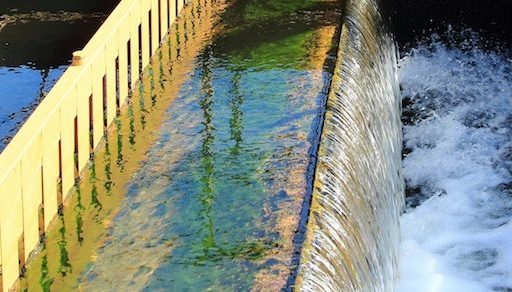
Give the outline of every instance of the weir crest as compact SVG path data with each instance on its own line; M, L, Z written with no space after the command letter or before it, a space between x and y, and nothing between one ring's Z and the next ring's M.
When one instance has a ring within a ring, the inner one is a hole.
M379 1L369 0L356 1L349 0L346 4L337 61L328 101L316 168L310 215L295 289L307 291L392 291L397 274L397 259L400 236L399 216L404 204L404 184L401 161L402 140L400 114L401 108L397 76L397 59L394 41L382 14Z

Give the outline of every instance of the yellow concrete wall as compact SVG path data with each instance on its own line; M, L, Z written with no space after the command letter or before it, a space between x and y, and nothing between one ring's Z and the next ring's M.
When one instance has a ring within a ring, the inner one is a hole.
M20 269L19 258L26 259L39 242L40 232L40 209L44 215L43 228L47 228L58 211L58 191L61 184L64 199L71 189L76 179L75 155L75 117L77 127L78 153L77 157L78 169L84 169L89 159L91 150L90 131L90 112L89 99L92 95L92 143L95 148L100 142L105 132L104 119L104 75L106 82L106 115L107 125L112 122L117 112L117 101L116 84L119 84L119 104L123 104L128 96L128 78L134 84L139 80L139 24L142 32L142 67L146 67L150 61L150 57L156 51L176 17L176 4L179 12L184 5L184 0L122 0L80 53L83 57L80 65L70 66L5 149L0 155L0 265L2 269L0 290L7 291L12 288L19 276ZM119 66L118 81L116 83L116 58ZM131 65L131 76L128 76L128 64L129 60ZM130 60L127 51L128 41L130 46ZM58 177L61 171L63 180ZM19 242L23 245L20 249Z

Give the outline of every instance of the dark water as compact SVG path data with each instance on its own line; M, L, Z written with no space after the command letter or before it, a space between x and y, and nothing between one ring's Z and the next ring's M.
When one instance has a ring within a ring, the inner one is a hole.
M117 4L118 0L96 1L73 0L69 1L14 1L8 0L0 2L0 151L4 148L15 133L41 100L45 96L67 67L73 51L82 48Z
M137 90L119 118L105 148L96 156L90 169L48 234L46 243L29 267L24 285L33 289L46 285L52 289L129 290L225 291L254 289L275 290L285 286L293 268L294 241L307 191L325 100L330 81L339 13L339 3L330 1L212 1L192 1L172 30L166 43L156 55Z
M470 0L450 0L446 1L438 0L425 1L419 0L414 1L396 0L389 3L388 13L393 21L395 32L402 54L406 54L408 50L415 47L418 41L430 39L433 33L439 35L445 43L452 45L456 43L472 42L473 35L460 33L468 29L478 34L481 41L479 45L484 49L503 50L510 52L510 46L512 42L512 2L505 0L486 1Z

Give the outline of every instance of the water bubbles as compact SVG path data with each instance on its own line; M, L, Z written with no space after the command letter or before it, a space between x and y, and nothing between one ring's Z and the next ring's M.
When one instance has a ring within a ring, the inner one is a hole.
M404 172L407 184L407 211L402 217L401 279L397 291L512 291L512 238L510 234L512 227L512 103L512 65L506 56L496 51L485 51L479 47L480 38L475 32L468 30L460 32L451 31L452 39L440 41L434 34L429 42L421 42L400 61L400 76L403 110L404 142L407 152L404 156ZM464 42L458 42L464 36Z

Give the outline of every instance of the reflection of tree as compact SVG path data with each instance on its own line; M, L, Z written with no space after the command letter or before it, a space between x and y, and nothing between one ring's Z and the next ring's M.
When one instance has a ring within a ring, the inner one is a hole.
M109 143L108 140L110 139L105 139L105 148L104 161L105 169L104 174L105 172L105 178L104 187L106 191L106 196L110 196L112 192L112 186L113 184L112 179L111 160L111 156Z
M179 29L179 21L176 21L175 30L176 47L177 49L176 56L178 60L180 56L180 49L181 45Z
M95 158L91 159L90 168L90 173L91 193L91 198L90 205L99 212L102 208L102 204L99 200L99 195L97 190L96 181L96 175Z
M129 127L129 136L128 136L130 145L134 145L136 143L135 138L135 125L134 110L133 101L131 100L129 100L128 107Z
M196 34L195 20L196 18L194 6L194 1L191 1L190 6L191 4L191 15L192 37L195 38Z
M242 135L243 129L243 113L240 108L244 101L243 96L240 91L240 83L241 75L239 71L235 71L232 79L233 87L230 92L231 100L230 98L231 117L229 122L230 124L230 132L231 138L235 143L231 150L231 154L238 154L240 151L241 144L243 141Z
M201 151L201 164L203 173L201 179L202 187L200 197L202 208L201 213L203 218L207 218L206 228L208 235L203 240L203 248L207 254L209 249L216 246L215 239L213 218L211 214L211 210L216 197L215 186L215 165L212 147L214 142L214 133L215 129L212 125L212 118L213 114L212 110L213 100L212 73L211 67L212 63L211 54L213 49L209 45L205 50L202 60L202 80L201 88L203 95L200 105L203 112L204 123L203 121L204 128L202 132L203 140Z
M199 20L201 20L202 7L200 2L198 2L198 4L196 8L197 15Z
M83 215L85 208L82 203L82 200L80 187L78 183L77 183L75 187L76 196L77 200L74 210L76 214L76 229L77 239L80 245L82 244L84 238L83 237L83 231L84 233L83 226L84 222L83 219Z
M161 90L163 91L165 88L164 76L163 63L163 50L159 50L159 63L158 61L159 67L159 71L158 80L160 87ZM152 106L155 106L156 104L156 93L153 98L152 96Z
M169 34L167 38L168 53L168 57L169 63L168 63L170 78L172 75L172 67L174 63L172 59L172 47L171 34L169 31Z
M54 279L49 276L48 259L47 254L46 245L44 242L43 246L43 250L41 251L43 255L41 262L41 276L39 280L40 287L43 292L49 292L51 291L51 287L54 281Z
M70 263L69 255L67 249L66 226L65 228L64 214L60 213L59 212L58 217L58 218L60 222L60 227L58 231L60 235L60 238L58 242L57 242L59 250L59 264L58 271L62 276L66 276L68 273L72 272L72 267Z
M139 107L140 121L142 129L145 129L146 123L146 116L147 112L145 104L145 98L143 80L141 79L139 83ZM149 75L152 80L153 73L153 69L151 65L151 63L148 70ZM151 87L150 90L151 92Z
M186 45L188 41L188 31L187 18L188 18L186 14L184 17L184 26L183 24L184 30L184 44Z
M212 122L213 116L213 96L214 92L212 84L212 70L213 64L212 47L208 46L201 57L202 70L201 91L203 95L199 103L203 114L203 123L201 153L201 175L200 182L202 186L199 198L201 204L200 217L205 219L203 227L205 234L199 245L193 245L190 255L192 262L187 264L202 265L226 259L241 259L252 260L257 259L264 255L266 250L273 246L272 242L265 240L248 240L241 242L234 241L229 243L218 244L216 239L213 206L217 198L215 164L214 144L215 138L215 129ZM232 133L234 141L241 142L241 115L239 106L242 102L240 94L234 98L232 105L234 112L233 122ZM235 77L235 83L239 82L240 76Z
M125 161L124 163L123 148L123 138L121 126L122 126L121 119L116 117L115 121L116 129L116 136L117 152L117 156L116 163L120 170L120 172L124 172L124 167Z
M154 107L156 103L155 80L154 71L155 70L151 69L150 80L150 92L151 104L151 108L155 108ZM161 69L161 57L162 53L160 49L159 52L159 71L158 73L160 79ZM160 83L161 88L162 87L162 83Z

